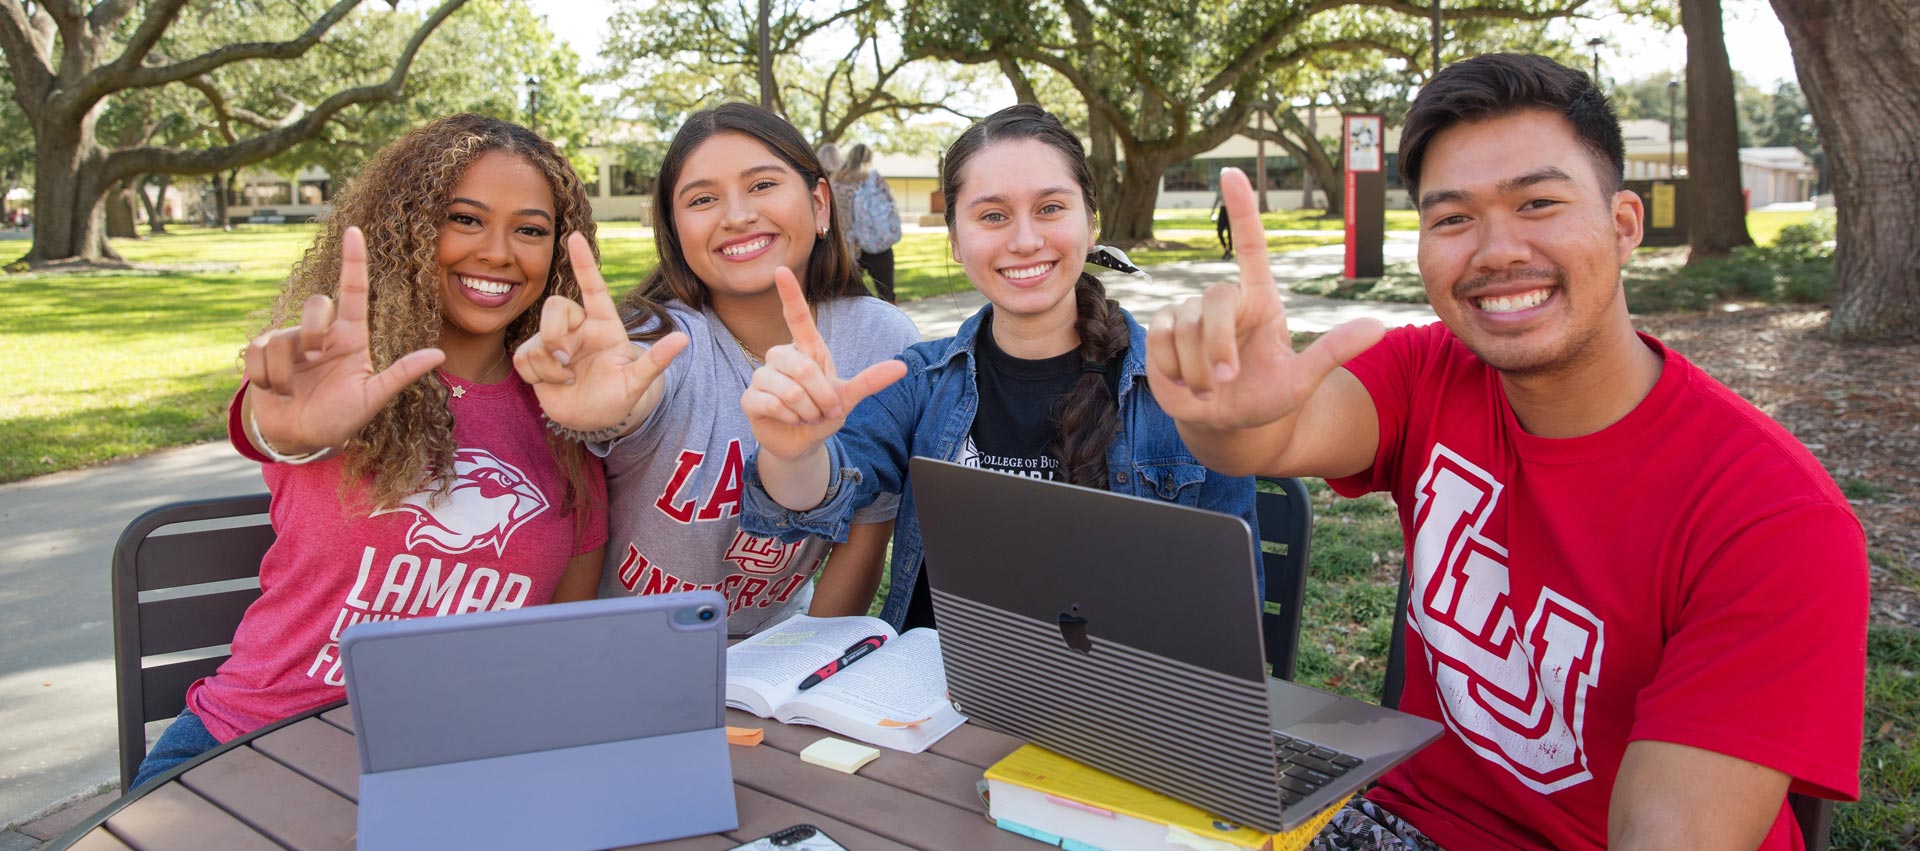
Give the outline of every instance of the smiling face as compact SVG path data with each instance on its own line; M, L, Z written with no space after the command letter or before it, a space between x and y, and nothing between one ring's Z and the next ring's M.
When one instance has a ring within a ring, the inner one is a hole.
M489 344L496 347L509 324L537 303L545 291L555 251L554 192L543 173L527 160L501 150L491 150L472 161L453 190L438 231L436 254L442 282L442 348Z
M1633 193L1612 191L1612 181L1603 181L1593 155L1562 116L1543 110L1526 110L1491 119L1454 125L1435 135L1428 148L1420 178L1419 267L1430 303L1438 316L1481 360L1511 377L1565 372L1598 357L1606 346L1635 341L1620 282L1620 268L1641 239L1641 202Z
M699 145L687 157L672 194L674 224L682 253L692 271L717 297L770 294L775 269L784 266L803 276L821 227L828 222L831 195L824 181L809 182L764 144L740 133L718 133Z
M956 260L961 263L971 283L994 305L996 320L1061 324L1070 329L1076 314L1074 290L1096 235L1092 214L1064 154L1054 147L1031 138L990 143L972 155L961 171L950 242Z

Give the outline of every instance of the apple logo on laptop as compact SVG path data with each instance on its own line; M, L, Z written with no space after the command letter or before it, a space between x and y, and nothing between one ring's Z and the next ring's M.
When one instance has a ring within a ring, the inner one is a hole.
M1093 647L1087 632L1087 619L1080 614L1080 606L1076 603L1070 606L1069 610L1061 612L1058 617L1059 628L1064 641L1070 649L1085 654L1091 654Z

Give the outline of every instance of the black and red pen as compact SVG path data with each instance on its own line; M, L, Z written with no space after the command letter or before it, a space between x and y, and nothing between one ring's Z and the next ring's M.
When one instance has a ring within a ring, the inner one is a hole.
M827 664L805 678L798 686L799 691L809 689L854 662L876 650L887 640L886 635L874 635L862 639L852 645L837 659Z

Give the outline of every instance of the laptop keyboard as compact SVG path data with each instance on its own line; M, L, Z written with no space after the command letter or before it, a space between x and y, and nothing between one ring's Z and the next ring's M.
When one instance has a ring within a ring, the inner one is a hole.
M1303 740L1276 733L1276 755L1281 768L1279 780L1283 805L1297 804L1307 795L1362 764L1361 759Z

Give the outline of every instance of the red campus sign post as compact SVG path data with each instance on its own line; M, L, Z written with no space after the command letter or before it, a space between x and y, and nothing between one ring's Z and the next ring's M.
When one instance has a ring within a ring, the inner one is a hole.
M1345 278L1380 277L1384 274L1383 252L1385 183L1384 164L1384 125L1381 115L1349 114L1343 116L1343 152L1345 195Z

